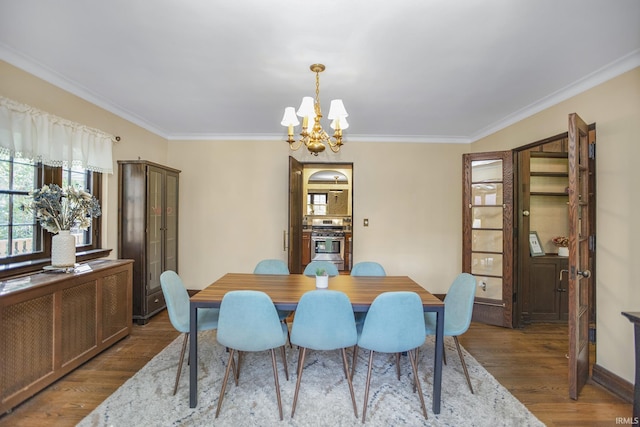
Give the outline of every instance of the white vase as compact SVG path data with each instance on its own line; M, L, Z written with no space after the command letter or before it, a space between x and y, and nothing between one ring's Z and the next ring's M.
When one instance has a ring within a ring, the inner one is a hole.
M69 230L62 230L57 234L52 237L51 260L52 266L61 268L68 267L74 267L76 259L75 237L71 235Z
M323 275L325 276L316 276L316 288L322 289L327 288L328 288L328 280L329 276L327 275Z
M569 256L569 248L567 247L558 247L558 256L567 257Z

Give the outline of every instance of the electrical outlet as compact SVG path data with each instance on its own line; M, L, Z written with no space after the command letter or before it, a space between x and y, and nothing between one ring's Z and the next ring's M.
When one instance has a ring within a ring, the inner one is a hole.
M369 221L366 217L363 221L363 225L364 227L368 227L369 225Z

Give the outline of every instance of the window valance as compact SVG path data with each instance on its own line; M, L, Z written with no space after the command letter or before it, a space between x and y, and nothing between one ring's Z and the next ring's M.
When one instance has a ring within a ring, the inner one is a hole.
M35 160L50 166L63 167L80 166L92 171L113 174L112 144L115 137L97 129L91 128L56 116L10 99L0 96L0 153Z

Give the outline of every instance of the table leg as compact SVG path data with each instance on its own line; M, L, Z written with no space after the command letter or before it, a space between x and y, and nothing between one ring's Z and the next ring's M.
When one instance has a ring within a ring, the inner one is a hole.
M433 410L434 414L440 414L441 394L442 368L443 352L444 343L443 339L444 329L444 307L436 311L437 316L436 331L435 353L434 364L434 373L433 396Z
M190 303L190 334L189 363L190 367L189 384L189 392L190 408L195 408L197 405L197 368L198 364L197 359L198 350L197 341L198 336L197 331L197 307L194 303Z

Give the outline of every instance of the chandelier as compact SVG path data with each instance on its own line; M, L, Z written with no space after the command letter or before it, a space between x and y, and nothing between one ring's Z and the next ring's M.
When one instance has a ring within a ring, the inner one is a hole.
M314 64L309 67L316 75L316 92L315 103L313 98L309 96L304 98L296 114L294 107L286 107L281 124L288 127L288 142L292 150L297 150L304 144L312 155L316 156L325 150L325 143L333 152L337 153L343 144L342 139L342 131L349 126L346 119L349 116L344 107L342 100L338 99L331 101L328 119L331 120L330 127L335 130L332 138L323 129L320 123L322 116L319 97L319 73L325 70L324 64ZM296 116L302 117L302 130L300 134L300 139L296 142L293 135L294 127L301 124Z

